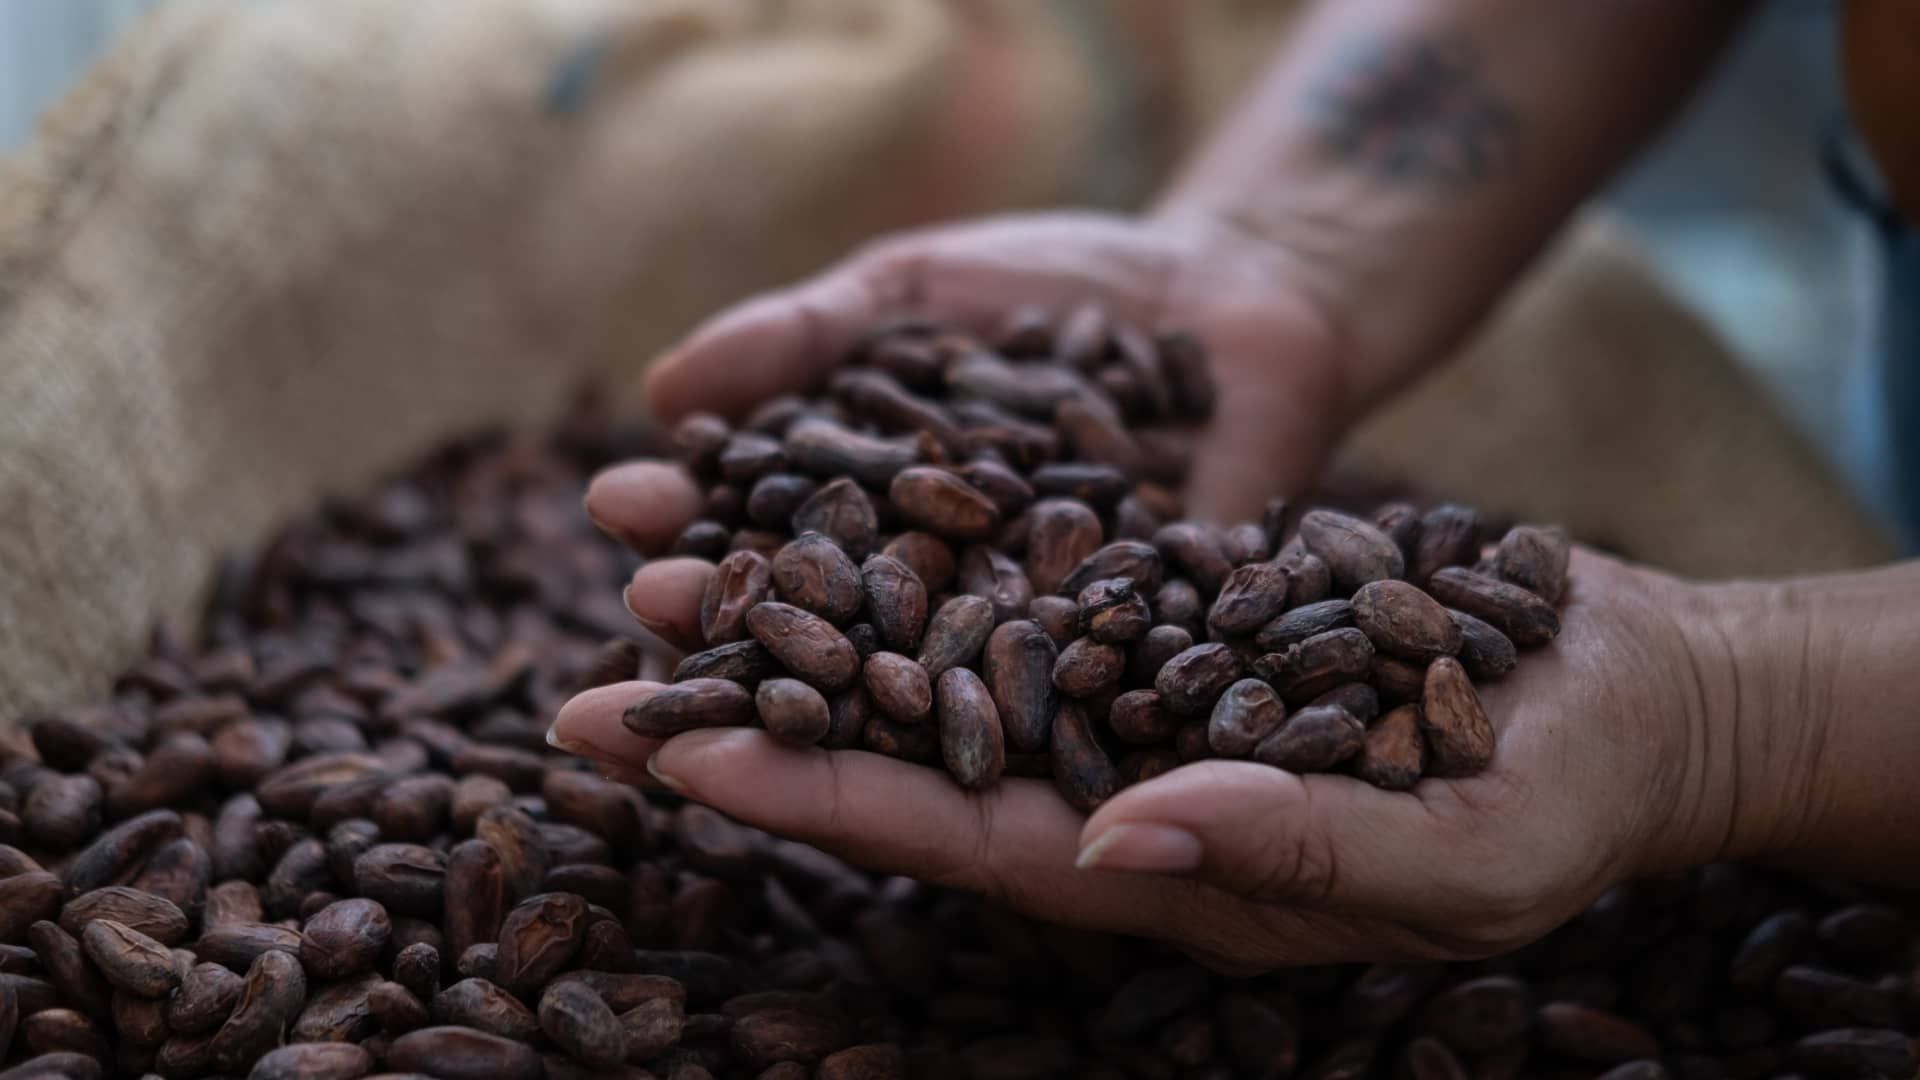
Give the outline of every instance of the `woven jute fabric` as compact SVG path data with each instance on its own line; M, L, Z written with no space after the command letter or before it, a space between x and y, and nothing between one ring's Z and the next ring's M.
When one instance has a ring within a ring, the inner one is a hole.
M552 419L584 379L598 380L618 409L637 409L644 360L699 317L735 298L797 277L893 226L1001 208L1138 199L1246 81L1280 35L1288 4L1026 3L1019 0L296 0L275 4L179 0L143 23L45 121L34 143L0 170L0 722L99 692L141 648L153 620L190 613L219 552L252 544L293 511L378 476L456 432ZM1870 562L1885 548L1727 358L1604 230L1580 229L1451 372L1412 393L1355 448L1370 462L1533 517L1556 516L1679 569L1743 573Z

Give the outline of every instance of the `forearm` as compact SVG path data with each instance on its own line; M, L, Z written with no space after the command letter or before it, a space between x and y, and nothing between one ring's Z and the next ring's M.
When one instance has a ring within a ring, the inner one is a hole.
M1217 219L1267 242L1298 263L1299 276L1320 294L1343 336L1349 410L1364 409L1418 372L1465 333L1562 220L1681 101L1747 5L1746 0L1712 0L1676 5L1657 0L1580 4L1494 0L1322 0L1300 25L1258 89L1160 201L1161 214Z
M1717 614L1702 642L1703 665L1727 673L1708 694L1720 739L1734 741L1731 774L1733 797L1723 856L1920 887L1920 693L1920 560L1873 571L1806 579L1774 585L1728 585L1709 588Z

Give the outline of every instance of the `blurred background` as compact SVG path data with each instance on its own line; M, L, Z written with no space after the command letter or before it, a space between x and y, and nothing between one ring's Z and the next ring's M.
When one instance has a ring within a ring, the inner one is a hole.
M1298 0L138 0L0 0L0 151L35 149L0 166L0 499L20 527L0 531L0 705L91 693L144 647L142 613L189 612L218 551L243 550L326 491L351 491L474 426L550 422L590 377L609 408L639 407L644 356L729 300L794 279L869 237L914 221L1014 206L1135 204L1174 148L1197 137L1267 60ZM1693 108L1598 199L1604 211L1571 228L1450 365L1369 417L1340 449L1365 469L1517 518L1560 521L1580 536L1676 572L1714 578L1806 572L1883 562L1893 549L1862 508L1885 509L1880 485L1853 453L1877 435L1853 404L1880 279L1870 236L1827 186L1817 149L1841 119L1831 0L1767 0ZM36 141L36 119L138 23L141 31Z
M1872 293L1871 245L1823 183L1812 150L1840 109L1832 40L1832 5L1826 0L1772 0L1752 24L1712 85L1682 121L1617 184L1608 201L1625 215L1669 282L1763 378L1794 421L1860 483L1867 485L1845 444L1847 387ZM168 0L0 0L0 148L14 148L31 134L35 117L135 18Z
M1604 200L1628 222L1668 285L1718 333L1794 422L1871 506L1880 503L1880 482L1853 444L1867 435L1851 404L1878 279L1870 236L1826 186L1813 149L1841 112L1833 46L1832 5L1824 0L1772 0L1749 27L1712 84L1676 126L1617 182ZM168 0L0 0L0 150L15 148L30 137L36 118L132 21Z

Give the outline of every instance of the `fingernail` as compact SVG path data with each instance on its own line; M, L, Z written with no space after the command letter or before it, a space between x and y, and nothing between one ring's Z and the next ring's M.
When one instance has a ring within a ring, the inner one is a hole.
M545 737L546 743L551 747L569 753L577 753L573 745L561 737L557 721L549 727Z
M597 757L596 750L591 744L569 737L562 731L562 720L556 719L546 733L546 741L548 745L563 752L583 757Z
M1183 829L1159 825L1118 825L1108 829L1082 848L1076 860L1076 868L1145 873L1181 873L1198 869L1203 856L1203 848L1198 838Z
M652 619L642 614L637 610L632 597L633 587L629 584L622 592L623 604L638 622L649 631L672 646L676 640L671 622Z
M653 778L673 792L684 794L685 788L682 782L665 773L658 764L660 755L657 751L647 759L646 770Z
M583 511L595 527L604 533L612 534L606 523L595 513L591 496L591 488L581 496L581 506Z

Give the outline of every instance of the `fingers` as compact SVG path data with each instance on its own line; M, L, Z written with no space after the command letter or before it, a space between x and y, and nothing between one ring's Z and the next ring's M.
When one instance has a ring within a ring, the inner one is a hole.
M1088 928L1131 933L1177 934L1177 921L1205 917L1194 886L1171 879L1131 879L1076 870L1072 861L1081 818L1044 782L1009 778L987 793L970 794L925 767L862 751L833 752L783 745L761 730L717 729L687 733L668 741L648 765L665 784L746 824L815 845L875 871L906 875L999 898L1020 910Z
M647 376L647 398L655 414L670 419L701 409L735 417L766 399L813 385L852 348L859 334L886 314L887 300L868 286L867 276L845 265L806 284L747 300L702 323L683 343L658 360Z
M644 555L657 555L667 550L681 531L701 513L705 498L692 476L674 463L645 461L614 466L600 472L591 480L585 499L586 512L599 528Z
M551 747L596 761L602 776L624 782L658 787L645 770L645 763L658 747L660 741L636 736L621 723L626 707L659 690L663 684L641 681L631 681L602 686L578 694L562 706L546 738Z
M1260 520L1266 499L1275 493L1297 494L1310 489L1324 462L1327 448L1322 424L1298 413L1304 403L1277 392L1270 384L1251 384L1221 395L1209 428L1197 444L1187 483L1187 510L1191 517L1221 524Z
M625 605L642 625L668 643L683 652L697 651L705 647L699 621L699 606L708 583L716 571L713 564L692 557L675 557L648 562L635 571L624 593Z
M1343 422L1334 409L1341 396L1337 372L1321 359L1333 353L1332 341L1299 303L1281 295L1262 298L1267 308L1258 318L1226 319L1210 325L1209 346L1221 387L1212 417L1197 447L1187 486L1189 513L1223 524L1258 519L1268 494L1296 495L1311 489Z
M988 331L1017 306L1037 305L1062 311L1085 300L1098 299L1119 319L1152 325L1173 265L1167 253L1141 241L1134 228L1094 216L1056 215L1043 221L1015 217L903 234L860 252L807 282L740 303L707 321L652 366L647 385L649 403L655 413L670 420L699 409L735 417L770 397L816 385L875 323L906 314L928 315L954 327Z
M1258 901L1393 919L1417 907L1423 915L1453 880L1452 868L1472 859L1473 837L1448 831L1444 815L1411 794L1382 792L1342 776L1301 776L1249 762L1215 761L1190 764L1147 783L1122 791L1095 813L1081 833L1080 866L1113 870L1183 875Z

